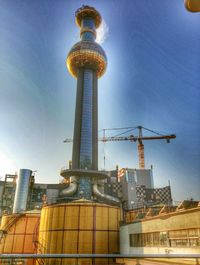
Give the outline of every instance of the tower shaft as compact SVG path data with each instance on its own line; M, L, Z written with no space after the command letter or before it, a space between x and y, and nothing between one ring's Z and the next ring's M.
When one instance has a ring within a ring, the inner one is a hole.
M78 72L77 81L77 93L76 102L75 119L73 143L72 168L75 169L87 169L98 170L98 111L97 94L98 90L97 85L97 75L95 70L86 68L88 69L79 68Z

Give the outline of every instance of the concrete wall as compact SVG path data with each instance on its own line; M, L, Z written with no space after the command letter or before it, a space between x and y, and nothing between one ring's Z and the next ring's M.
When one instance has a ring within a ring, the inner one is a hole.
M39 212L25 213L27 214L18 215L14 214L10 215L3 215L0 228L3 232L0 242L0 253L3 254L24 254L33 253L36 251L38 234L37 229L36 229L39 225L40 216L40 212ZM28 265L34 265L35 261L30 259L24 262ZM12 262L11 265L16 263ZM0 264L2 264L1 262L0 260Z
M136 169L135 171L136 181L138 186L142 186L143 185L147 187L145 188L153 188L153 184L152 169L143 169L145 170L140 169Z
M47 202L48 204L55 203L56 203L57 200L59 195L59 190L57 189L47 189L46 193L47 197Z
M200 208L188 210L182 211L184 210L180 210L180 212L176 212L169 214L165 214L161 215L158 217L151 218L144 221L135 223L128 225L129 233L129 234L133 233L144 233L160 231L176 230L192 228L200 228Z
M192 248L184 248L176 247L178 248L172 247L132 247L125 250L127 251L122 253L125 254L168 254L166 253L175 254L199 254L200 252L200 247ZM120 252L121 254L121 249Z
M122 188L123 200L126 201L126 207L129 209L133 209L137 207L137 203L135 202L137 202L136 191L136 183L134 182L123 182L122 184Z

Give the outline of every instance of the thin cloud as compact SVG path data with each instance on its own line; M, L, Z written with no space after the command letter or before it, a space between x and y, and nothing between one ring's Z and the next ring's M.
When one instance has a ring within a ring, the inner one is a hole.
M109 34L109 28L106 23L105 20L102 20L102 22L100 26L97 30L97 34L96 41L97 43L101 44L105 41Z

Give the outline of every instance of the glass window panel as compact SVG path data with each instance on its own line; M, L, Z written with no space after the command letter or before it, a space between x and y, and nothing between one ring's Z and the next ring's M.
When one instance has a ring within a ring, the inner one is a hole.
M84 169L90 169L92 165L92 92L93 86L93 74L92 70L88 69L84 71L83 92L82 109L82 117L81 136L80 157L80 167Z

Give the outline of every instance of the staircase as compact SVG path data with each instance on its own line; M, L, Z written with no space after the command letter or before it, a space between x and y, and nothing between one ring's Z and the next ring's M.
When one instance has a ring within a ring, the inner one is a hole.
M6 236L6 233L7 235L9 229L23 216L26 214L16 214L12 216L9 220L7 224L3 227L1 227L0 232L0 243L4 236Z
M39 230L40 221L39 219L35 227L33 235L33 240L34 252L35 254L39 253L37 254L49 253L47 247L46 249L45 244L41 244L43 243L39 242L38 238ZM38 264L40 265L44 265L46 261L46 259L42 258L38 258L40 259L36 259Z

